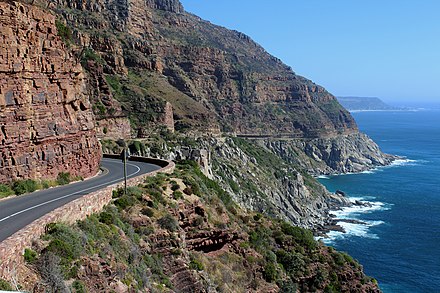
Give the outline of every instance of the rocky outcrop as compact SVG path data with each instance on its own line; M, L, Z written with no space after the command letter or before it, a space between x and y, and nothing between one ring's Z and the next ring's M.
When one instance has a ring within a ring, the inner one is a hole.
M182 13L184 10L182 5L179 0L147 0L146 3L149 6L153 8L176 13Z
M259 142L278 155L288 161L301 166L311 174L316 175L324 175L362 172L380 166L385 166L390 164L399 157L382 153L376 143L363 133L355 133L348 135L342 135L332 138L320 138L308 140L267 140Z
M330 193L307 174L278 158L268 150L243 140L236 140L228 139L224 141L216 139L207 140L211 146L213 166L212 170L215 179L221 183L223 188L233 195L234 200L242 207L277 217L285 218L296 225L316 231L320 230L330 222L329 210L346 205L350 205L349 201L343 196Z
M31 178L54 178L61 172L69 171L72 175L87 177L95 174L98 170L101 155L100 146L95 134L94 118L89 100L85 93L84 75L81 66L66 48L62 40L57 34L54 15L35 7L14 2L0 2L0 153L0 182L16 179Z

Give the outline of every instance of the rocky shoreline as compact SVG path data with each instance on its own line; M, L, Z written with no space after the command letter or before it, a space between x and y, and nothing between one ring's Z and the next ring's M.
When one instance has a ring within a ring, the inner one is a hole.
M344 233L348 233L339 223L341 222L354 224L367 225L366 222L355 219L338 218L335 214L331 213L337 211L344 209L343 208L355 206L362 207L371 207L373 206L370 202L366 201L357 200L351 201L345 192L341 190L336 190L334 194L341 196L347 200L342 203L341 201L341 205L337 205L332 209L329 210L329 217L324 225L316 227L318 228L314 230L315 237L323 239L328 238L328 233L332 231ZM379 167L383 167L392 165L396 160L403 159L402 157L394 155L386 155L395 158L386 165L377 166L370 169L369 170ZM331 176L344 175L348 173L338 173L333 175ZM361 173L360 171L355 173Z
M329 215L329 219L326 224L321 227L319 227L319 230L315 231L315 236L322 238L328 238L328 233L332 231L344 233L348 232L338 223L342 222L354 224L367 225L367 223L356 219L347 219L339 218L335 215L330 212ZM356 206L363 207L370 207L373 205L372 204L366 201L361 201L357 200L351 203L351 205L339 207L339 210L343 208L344 207Z

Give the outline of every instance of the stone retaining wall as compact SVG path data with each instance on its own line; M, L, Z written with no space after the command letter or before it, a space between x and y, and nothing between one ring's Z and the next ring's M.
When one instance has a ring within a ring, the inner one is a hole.
M0 243L0 278L10 281L20 274L20 268L24 263L24 259L23 255L25 248L31 247L33 241L45 233L45 228L47 224L54 222L62 222L73 225L76 221L81 220L94 213L100 212L112 199L112 191L122 186L123 182L111 185L98 191L88 194L65 205L56 209L33 222L9 237ZM132 178L126 181L128 186L135 186L143 182L145 177L156 175L158 173L172 173L176 165L171 161L162 161L161 163L167 162L167 165L158 170Z

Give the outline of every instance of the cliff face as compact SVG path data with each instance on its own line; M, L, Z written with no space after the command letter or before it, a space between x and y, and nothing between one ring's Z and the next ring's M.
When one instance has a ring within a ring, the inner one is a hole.
M74 176L90 176L97 172L101 155L100 147L94 131L94 121L90 103L84 92L85 88L84 77L81 66L67 50L61 38L57 36L57 29L55 25L55 16L38 8L14 2L10 3L0 2L0 155L0 182L26 178L54 178L61 172L69 171Z
M358 131L354 120L325 89L296 74L279 60L268 53L244 34L214 25L184 11L179 1L152 0L148 1L68 1L58 0L56 11L67 19L69 25L74 29L76 42L82 47L90 48L99 55L103 62L104 74L113 78L111 83L112 97L121 103L122 112L130 117L138 131L160 124L161 119L152 114L134 117L130 113L147 113L143 103L164 105L164 101L171 102L174 112L176 129L189 129L202 131L219 129L225 132L255 136L319 137L351 133Z

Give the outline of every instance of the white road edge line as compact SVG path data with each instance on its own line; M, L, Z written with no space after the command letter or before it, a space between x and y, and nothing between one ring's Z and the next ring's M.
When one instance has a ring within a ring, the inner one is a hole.
M122 177L111 181L81 190L67 195L50 200L31 207L25 209L10 215L4 218L0 219L0 223L6 220L26 212L34 209L48 204L65 198L70 197L79 193L93 189L100 186L109 185L113 183L118 182L124 179L124 177ZM130 177L139 173L141 169L137 166L133 164L127 163L127 165L133 166L139 169L135 172L129 175Z

